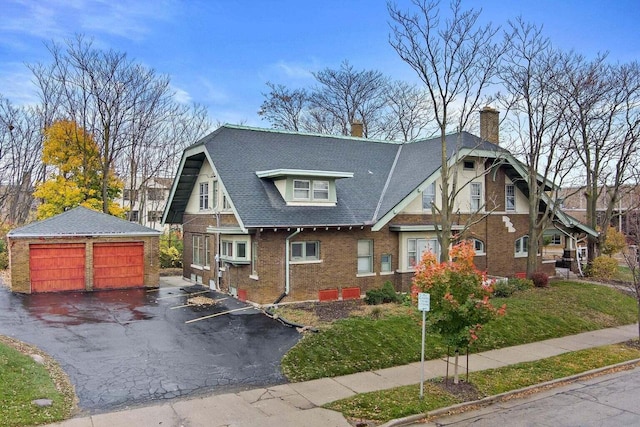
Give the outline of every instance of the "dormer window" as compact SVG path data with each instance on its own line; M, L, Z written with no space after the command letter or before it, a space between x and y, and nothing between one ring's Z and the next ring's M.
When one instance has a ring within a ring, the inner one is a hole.
M320 200L325 201L329 200L329 181L317 181L313 180L313 200Z
M348 172L325 171L315 170L273 169L275 170L259 171L255 173L260 179L271 179L287 205L292 206L335 206L337 203L337 197L336 180L346 178L352 178L354 173Z
M310 180L293 180L294 190L294 200L310 200Z

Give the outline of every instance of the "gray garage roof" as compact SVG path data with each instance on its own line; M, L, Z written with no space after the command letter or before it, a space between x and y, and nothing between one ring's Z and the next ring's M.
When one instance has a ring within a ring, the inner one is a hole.
M109 215L80 206L50 218L29 224L13 230L8 233L8 238L55 237L82 236L146 236L161 235L159 231Z
M241 220L245 227L270 227L366 225L375 223L440 168L440 139L436 138L409 143L370 140L358 138L310 134L224 125L185 151L182 169L177 177L165 213L165 223L180 223L205 155L194 149L203 147L214 166ZM353 178L336 179L337 206L287 206L272 180L258 177L255 172L279 169L326 171L353 173ZM446 136L450 157L456 148L464 148L502 153L506 151L467 132Z

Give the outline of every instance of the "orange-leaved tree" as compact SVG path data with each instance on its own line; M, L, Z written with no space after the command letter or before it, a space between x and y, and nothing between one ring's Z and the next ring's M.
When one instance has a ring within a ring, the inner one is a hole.
M103 205L101 187L101 171L98 146L92 136L74 122L66 120L59 120L45 130L45 138L43 148L43 163L53 168L47 180L38 184L34 192L35 197L42 199L42 203L38 206L37 215L40 220L63 212L67 209L81 205L99 211ZM109 214L124 217L124 210L113 201L121 192L123 183L111 172L108 178L110 183L108 195Z
M499 308L494 307L490 300L493 289L493 281L489 280L485 274L476 269L473 260L475 253L471 242L463 241L450 248L451 261L439 263L433 253L429 252L424 253L419 264L415 266L415 274L413 280L412 293L414 297L420 292L430 293L429 329L442 337L448 347L455 349L455 365L454 382L458 384L458 357L460 348L466 348L478 339L478 334L483 325L494 318L504 314L506 309L505 305Z

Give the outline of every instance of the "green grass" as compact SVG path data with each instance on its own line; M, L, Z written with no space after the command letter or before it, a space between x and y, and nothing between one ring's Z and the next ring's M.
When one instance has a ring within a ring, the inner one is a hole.
M469 379L476 387L482 396L490 396L556 379L629 360L640 358L640 350L620 344L573 352L533 362L522 363L501 368L471 373ZM443 390L433 382L425 382L424 399L419 400L419 384L357 395L353 397L330 403L324 407L344 413L348 418L384 422L393 419L427 412L461 402L461 400Z
M625 282L632 283L633 281L633 276L629 267L625 266L618 266L618 270L616 279Z
M0 342L0 426L28 426L49 423L65 419L70 415L72 404L72 398L57 389L54 382L45 366L35 363L30 357L23 354L5 343ZM41 408L30 402L37 399L52 399L53 406Z
M547 289L534 289L515 293L510 298L494 298L494 305L507 304L507 314L485 326L480 335L480 341L469 351L473 352L527 343L636 322L636 300L607 287L575 282L562 281L553 283ZM421 315L415 310L412 314L391 316L376 320L370 318L356 317L335 322L332 327L317 334L307 335L285 355L282 361L283 372L290 381L302 381L319 378L336 376L406 364L420 359ZM425 347L425 358L432 359L443 356L447 350L438 336L428 334Z

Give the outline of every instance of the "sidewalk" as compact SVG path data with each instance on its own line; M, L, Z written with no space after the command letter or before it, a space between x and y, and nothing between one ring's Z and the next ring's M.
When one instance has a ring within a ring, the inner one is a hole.
M298 383L285 384L264 389L257 389L231 394L216 395L173 402L81 418L75 418L50 426L67 427L130 427L135 426L190 427L246 427L259 425L263 427L352 427L341 414L319 407L324 404L361 393L420 383L420 364L418 363L333 378L327 378ZM546 358L568 352L626 341L637 337L638 325L633 325L611 328L469 355L469 371L477 371ZM446 370L446 360L436 360L425 361L425 379L443 376ZM460 361L465 369L466 358L462 357Z

